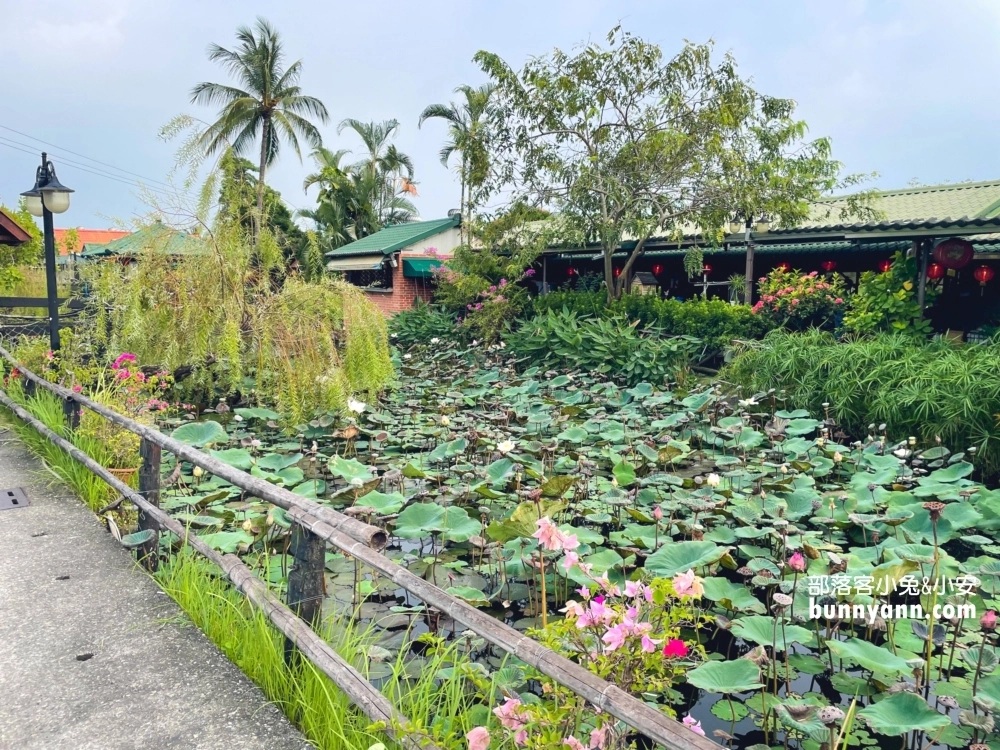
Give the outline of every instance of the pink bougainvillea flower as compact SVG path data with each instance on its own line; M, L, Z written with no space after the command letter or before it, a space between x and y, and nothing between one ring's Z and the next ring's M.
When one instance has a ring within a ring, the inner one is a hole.
M789 568L798 573L805 572L807 564L805 558L801 552L797 551L789 557L788 564Z
M681 597L687 596L698 597L702 596L704 592L701 580L694 573L693 569L689 569L687 572L681 573L675 576L672 580L673 587L676 594Z
M669 639L662 649L663 656L667 658L682 658L688 655L689 651L688 647L685 642L679 639Z
M590 734L589 743L590 750L602 750L605 746L607 742L608 730L606 726L592 730Z
M643 635L641 641L641 647L643 652L648 653L656 653L658 646L663 640L657 640L651 639L648 635Z
M571 570L579 561L579 557L575 551L567 551L561 563L562 567L567 571Z
M595 602L602 605L605 601L605 597L603 594L599 594L594 597L594 602Z
M682 723L695 733L702 736L705 736L705 732L701 726L701 722L693 719L689 714L682 719Z
M627 581L624 590L625 596L631 598L638 597L644 593L644 586L641 581Z
M562 537L556 525L547 517L542 517L537 522L537 528L532 536L538 540L540 546L547 550L556 551L562 549Z
M566 600L564 607L559 610L566 613L567 618L578 618L584 616L586 611L581 604L573 600Z
M564 739L562 744L569 747L572 750L586 750L586 748L579 740L574 737L569 737Z
M521 703L520 699L508 697L504 704L493 709L493 713L498 717L502 726L507 729L516 731L520 729L524 726L525 722L523 715L520 709Z
M591 597L591 593L589 587L585 586L581 586L581 587L575 591L585 600L589 600Z
M515 733L514 738L515 743L519 746L525 745L527 741L527 730L521 729Z
M490 736L488 730L484 727L480 726L471 730L465 735L468 743L468 750L487 750L490 743Z
M610 628L602 637L602 640L605 644L605 652L612 652L624 645L625 640L629 632L629 627L622 622Z
M580 543L576 535L567 533L560 532L563 549L571 551L576 549L579 547Z

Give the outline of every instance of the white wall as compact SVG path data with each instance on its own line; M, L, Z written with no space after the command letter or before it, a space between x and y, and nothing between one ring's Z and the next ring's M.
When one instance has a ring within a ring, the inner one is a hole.
M455 226L439 234L408 246L400 251L402 256L414 256L425 257L427 248L433 247L437 249L439 255L446 256L451 256L456 248L461 244L460 237L460 230Z

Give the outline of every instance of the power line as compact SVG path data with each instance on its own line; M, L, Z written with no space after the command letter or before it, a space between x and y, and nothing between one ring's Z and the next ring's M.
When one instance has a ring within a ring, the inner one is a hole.
M110 168L117 171L127 173L139 178L147 182L157 183L166 187L172 188L168 183L150 178L142 175L93 158L35 137L4 125L0 124L0 128L4 129L31 140L59 149L64 152L68 153Z

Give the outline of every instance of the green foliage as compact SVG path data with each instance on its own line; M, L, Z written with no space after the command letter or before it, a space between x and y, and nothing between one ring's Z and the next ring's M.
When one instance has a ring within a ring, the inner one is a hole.
M430 305L418 299L413 308L398 313L389 320L390 337L397 346L405 347L428 342L433 338L453 337L456 333L456 325L453 316L437 307Z
M638 322L630 323L621 317L583 318L568 310L550 310L525 323L520 329L505 338L511 353L535 366L549 366L605 374L630 384L645 382L660 384L673 377L688 364L698 345L697 340L686 337L665 338L658 335L645 336L637 331Z
M21 199L16 210L0 204L0 209L13 218L18 225L30 235L30 240L20 245L8 245L0 244L0 292L6 292L16 286L22 277L18 267L37 262L43 257L43 244L42 233L35 222L34 218L26 209L24 199Z
M713 45L686 44L675 57L666 60L660 47L616 28L609 32L607 48L592 43L571 54L557 49L548 55L534 57L518 72L493 52L479 51L474 58L496 85L494 100L498 116L492 119L493 194L510 193L540 205L557 205L563 229L579 243L598 242L604 253L607 290L611 299L621 296L636 260L651 236L678 234L693 225L710 238L719 237L732 217L767 214L786 227L803 219L820 196L857 178L841 179L827 139L806 140L806 123L794 119L795 102L759 94L739 73L731 55L713 60ZM626 237L634 241L619 279L613 276L610 259Z
M801 330L813 327L834 328L836 314L844 308L846 293L842 277L836 274L823 279L815 271L807 274L794 270L777 267L760 280L760 300L752 308L753 312L766 321L769 328L783 327L793 330Z
M703 275L704 263L704 254L702 249L698 246L694 245L685 253L683 260L683 267L689 279L697 278Z
M753 314L747 306L730 304L722 300L706 300L698 298L687 301L668 299L664 300L651 295L626 295L608 306L604 292L556 292L535 298L533 303L536 314L565 308L582 316L622 316L631 321L639 321L641 329L656 329L666 334L692 336L702 340L712 355L720 354L736 339L758 339L768 330L766 322Z
M924 318L917 300L917 260L912 258L905 258L902 253L895 253L891 267L887 272L866 271L861 275L858 290L851 300L850 308L844 318L844 327L853 332L868 334L883 331L907 332L924 336L931 332L931 322ZM929 285L926 291L926 303L932 302L938 292Z
M926 444L933 444L939 438L947 445L959 447L976 446L977 463L988 475L1000 472L1000 430L995 419L1000 410L1000 344L966 346L942 339L926 342L904 334L878 334L866 339L837 343L831 334L814 330L803 333L772 332L762 341L747 348L725 371L722 376L752 392L783 389L788 406L820 411L827 402L832 416L853 436L861 437L868 434L870 424L885 424L887 432L893 438L917 437Z

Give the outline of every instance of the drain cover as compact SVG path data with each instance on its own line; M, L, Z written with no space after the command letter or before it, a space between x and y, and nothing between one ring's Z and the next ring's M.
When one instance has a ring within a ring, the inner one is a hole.
M31 504L22 488L14 488L12 489L0 489L0 510L13 509L25 507Z

